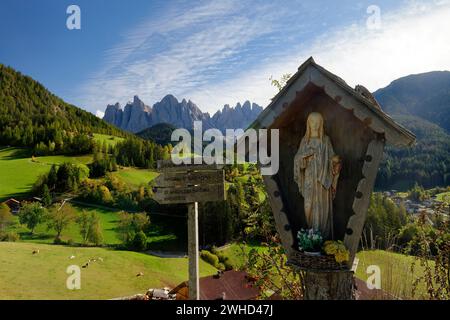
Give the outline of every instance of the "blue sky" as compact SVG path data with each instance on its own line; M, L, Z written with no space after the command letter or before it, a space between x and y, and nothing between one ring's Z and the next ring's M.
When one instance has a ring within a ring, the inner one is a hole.
M0 5L0 36L3 41L0 50L0 62L31 76L67 101L94 113L103 111L108 103L119 102L123 105L135 95L139 95L147 104L152 105L168 93L194 101L203 110L212 113L226 104L234 105L247 99L265 106L276 91L270 85L269 76L278 77L285 73L293 73L302 62L312 55L318 63L339 75L351 85L362 84L373 90L387 85L393 80L404 75L435 70L450 70L450 45L448 39L450 28L450 6L448 0L422 1L318 1L292 0L254 1L223 0L219 1L79 0L43 0L39 1L19 0L1 0ZM66 29L67 6L77 4L81 10L81 30ZM380 10L379 24L374 28L369 28L367 22L373 15L373 11L367 12L369 5L376 5Z

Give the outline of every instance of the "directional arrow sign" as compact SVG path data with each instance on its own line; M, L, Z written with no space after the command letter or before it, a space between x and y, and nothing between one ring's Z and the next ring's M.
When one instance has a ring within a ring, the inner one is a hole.
M221 201L226 200L224 183L217 183L219 184L199 185L195 185L188 187L153 187L154 194L153 199L161 204L174 204L189 203L200 202Z
M201 170L197 170L171 171L167 170L164 172L154 180L153 179L153 184L157 187L171 188L182 187L190 187L196 185L224 184L224 174L223 170L205 171Z

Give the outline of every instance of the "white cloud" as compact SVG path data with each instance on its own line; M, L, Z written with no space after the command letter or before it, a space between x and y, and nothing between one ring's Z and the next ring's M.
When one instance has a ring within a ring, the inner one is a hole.
M291 48L289 53L268 65L255 68L236 76L239 81L233 80L207 86L198 91L190 91L190 97L205 109L210 110L226 103L248 99L266 106L277 91L271 86L268 79L272 75L277 78L286 73L294 73L297 69L308 57L313 56L318 63L342 78L350 85L362 84L372 91L388 85L391 81L407 75L437 70L450 70L450 43L448 33L450 29L450 6L448 1L441 1L434 4L423 5L413 2L405 6L403 10L390 13L385 13L381 7L382 28L378 30L369 30L364 23L349 26L318 38L307 48L303 46Z
M294 73L300 64L312 55L317 62L344 79L352 86L362 84L372 91L389 84L392 80L410 74L438 70L450 70L450 42L447 37L450 27L450 1L436 1L432 2L408 1L400 11L388 12L381 7L382 29L369 31L362 15L360 23L351 25L319 35L312 41L284 47L277 53L253 60L251 66L243 68L236 67L241 61L243 51L248 50L250 44L260 37L268 35L280 26L282 12L266 6L250 9L258 11L247 16L241 12L247 12L233 0L213 2L200 5L185 12L176 11L158 21L146 22L127 35L123 43L108 51L105 65L82 89L83 104L102 109L109 103L124 102L137 93L148 104L152 104L170 92L181 98L188 98L198 104L202 110L212 113L225 104L233 105L239 101L250 100L265 106L277 91L270 84L269 78L272 74L276 78L285 73ZM165 48L149 53L156 42ZM183 32L182 41L174 42L175 35ZM217 75L233 72L219 81Z
M236 0L225 1L205 2L186 11L182 9L165 15L158 21L144 22L133 30L125 35L125 41L110 50L106 53L104 66L92 75L91 79L80 88L79 100L85 105L93 109L105 108L107 104L118 102L124 103L136 94L148 104L152 104L170 92L181 98L190 98L190 93L202 88L212 82L227 69L241 62L239 58L240 52L252 41L277 29L271 23L278 18L266 3L252 9L250 15L248 10L243 10L243 4ZM257 15L259 19L254 19L253 15Z
M104 117L105 113L103 111L99 110L98 111L97 109L96 114L97 117L102 119Z

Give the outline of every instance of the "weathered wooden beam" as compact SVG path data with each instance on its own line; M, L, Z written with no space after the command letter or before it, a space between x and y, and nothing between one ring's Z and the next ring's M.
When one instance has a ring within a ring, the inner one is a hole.
M189 164L176 164L171 160L158 160L157 163L157 168L160 170L164 169L168 169L176 171L177 170L181 171L188 170L214 170L223 169L224 165L222 164L208 164L204 162L200 164L195 164L193 161Z
M356 251L357 251L361 236L365 222L370 201L370 196L373 189L379 165L383 157L384 141L380 140L372 140L368 146L362 171L364 178L359 182L355 194L355 198L352 206L354 213L348 220L346 233L344 239L344 243L349 250L351 254L349 265L351 268Z
M197 185L181 187L168 188L162 187L154 187L153 190L154 191L153 198L156 201L161 204L181 204L186 203L201 202L222 201L226 199L226 196L224 183L217 183L219 184L203 185Z
M283 246L287 252L287 255L290 256L290 252L293 250L292 247L294 243L291 227L286 214L283 210L284 208L280 190L279 190L277 182L274 180L273 176L263 176L263 178L269 198L269 201L274 217L277 231L280 237Z
M199 281L199 250L198 227L198 203L196 202L188 205L188 245L189 267L189 300L200 300Z
M162 174L152 181L153 185L157 187L186 187L194 185L208 185L215 184L224 183L224 171L222 170L204 171L206 170L167 170Z

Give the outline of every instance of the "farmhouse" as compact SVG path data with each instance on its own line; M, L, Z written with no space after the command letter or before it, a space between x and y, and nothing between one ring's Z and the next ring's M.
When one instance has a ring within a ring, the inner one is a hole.
M7 200L3 203L6 204L10 209L12 214L17 214L19 212L21 203L17 200L13 198L11 198Z

